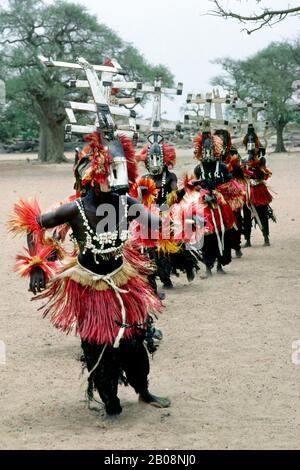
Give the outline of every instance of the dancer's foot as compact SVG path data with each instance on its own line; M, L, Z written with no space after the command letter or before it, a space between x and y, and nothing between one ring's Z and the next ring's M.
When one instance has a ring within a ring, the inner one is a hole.
M187 269L186 271L186 275L189 282L192 282L194 280L195 276L195 272L194 268L190 268L192 269Z
M246 239L245 245L244 243L243 248L250 247L251 247L251 242L249 238L247 241Z
M119 422L120 416L122 414L118 413L120 414L112 414L114 415L109 414L105 414L103 421L108 425L112 425Z
M200 276L202 280L203 279L206 279L212 277L212 273L211 268L207 267L206 266L206 270L205 273Z
M154 328L153 339L158 340L162 340L163 338L163 334L161 330Z
M166 294L164 292L158 291L157 294L160 300L164 300L166 298Z
M236 258L240 258L244 255L243 254L240 248L238 249L236 249L235 252Z
M116 398L110 401L105 404L105 409L107 417L107 419L111 418L111 417L115 416L115 417L120 415L122 411L122 407L121 407L119 398L117 396Z
M262 246L270 246L270 241L268 237L265 237L264 241L264 245Z
M153 395L147 390L148 391L139 394L139 400L156 407L161 408L166 408L170 406L171 402L169 398L165 397L160 397Z
M223 270L223 268L221 264L218 264L217 267L217 274L221 274L223 275L227 273Z
M165 280L163 283L163 287L169 289L173 288L173 284L171 280L169 279L170 280Z

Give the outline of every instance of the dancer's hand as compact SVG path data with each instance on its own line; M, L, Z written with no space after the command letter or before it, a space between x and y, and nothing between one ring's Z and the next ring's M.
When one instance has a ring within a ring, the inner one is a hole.
M41 292L45 287L45 276L43 271L39 266L35 266L37 267L34 267L30 275L30 280L29 291L33 292L34 296L35 294L36 296L37 292Z

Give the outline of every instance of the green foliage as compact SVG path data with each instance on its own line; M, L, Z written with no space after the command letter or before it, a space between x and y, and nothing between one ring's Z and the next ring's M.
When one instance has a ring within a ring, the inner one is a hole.
M27 119L28 132L35 133L37 124L42 121L48 125L63 125L65 118L63 103L68 94L70 99L75 92L66 86L67 79L70 78L70 72L62 69L47 69L39 63L38 54L58 60L75 62L76 58L82 56L90 62L99 64L106 58L116 58L132 78L150 82L158 75L163 78L165 86L172 86L174 77L164 65L153 66L146 61L136 48L124 41L111 29L97 20L84 6L60 0L45 3L41 0L9 0L7 9L0 9L0 78L5 78L7 89L7 107L4 120L0 126L0 139L7 139L23 133L24 123ZM78 98L78 89L75 94Z
M0 142L8 142L12 139L17 138L24 140L28 140L37 139L39 134L39 129L34 114L30 113L29 110L25 110L24 108L11 103L0 114Z
M293 45L285 43L272 43L266 48L249 58L244 60L234 60L230 58L217 59L215 62L221 65L226 73L226 75L215 77L212 81L212 85L219 85L228 90L236 90L241 99L248 97L259 101L264 99L268 101L267 114L268 119L276 126L280 121L286 124L295 118L295 112L290 108L289 101L293 93L292 86L293 81L297 79L299 70L295 58L295 51Z

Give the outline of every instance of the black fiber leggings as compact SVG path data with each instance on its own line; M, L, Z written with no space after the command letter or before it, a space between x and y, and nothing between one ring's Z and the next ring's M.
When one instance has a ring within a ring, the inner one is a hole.
M232 243L231 245L233 250L240 250L241 246L241 236L243 228L243 220L240 208L239 210L235 211L234 210L234 214L236 219L236 228L238 229L234 229L232 237Z
M205 235L202 250L203 261L207 268L212 269L216 261L222 266L228 265L231 261L231 256L232 238L234 229L230 229L225 231L224 242L224 247L223 254L221 257L219 250L217 237L215 233Z
M143 337L138 336L130 340L121 340L119 348L113 348L111 345L107 345L100 362L90 378L98 392L105 406L107 414L119 414L122 410L119 399L117 395L118 389L118 383L122 370L125 374L128 382L134 389L138 393L143 393L148 389L149 359L146 349L143 343ZM82 347L86 364L89 371L93 369L98 360L99 356L103 350L104 345L95 345L82 340Z
M270 237L269 236L269 224L268 209L268 205L261 205L255 207L258 215L260 219L262 226L262 231L264 238ZM243 211L244 213L244 235L246 240L250 240L251 234L252 223L252 219L251 212L247 205L244 205Z

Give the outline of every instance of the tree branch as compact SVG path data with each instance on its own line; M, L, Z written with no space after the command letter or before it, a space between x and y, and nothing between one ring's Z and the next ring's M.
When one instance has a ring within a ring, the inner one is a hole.
M284 20L288 15L295 16L300 15L300 6L296 7L283 9L279 10L273 10L266 8L263 9L262 13L258 14L254 14L249 16L242 15L238 13L226 9L220 4L219 0L210 0L214 5L216 9L208 11L208 15L221 17L226 19L231 18L235 19L242 23L259 24L251 29L245 28L243 30L250 34L266 26L272 26Z

